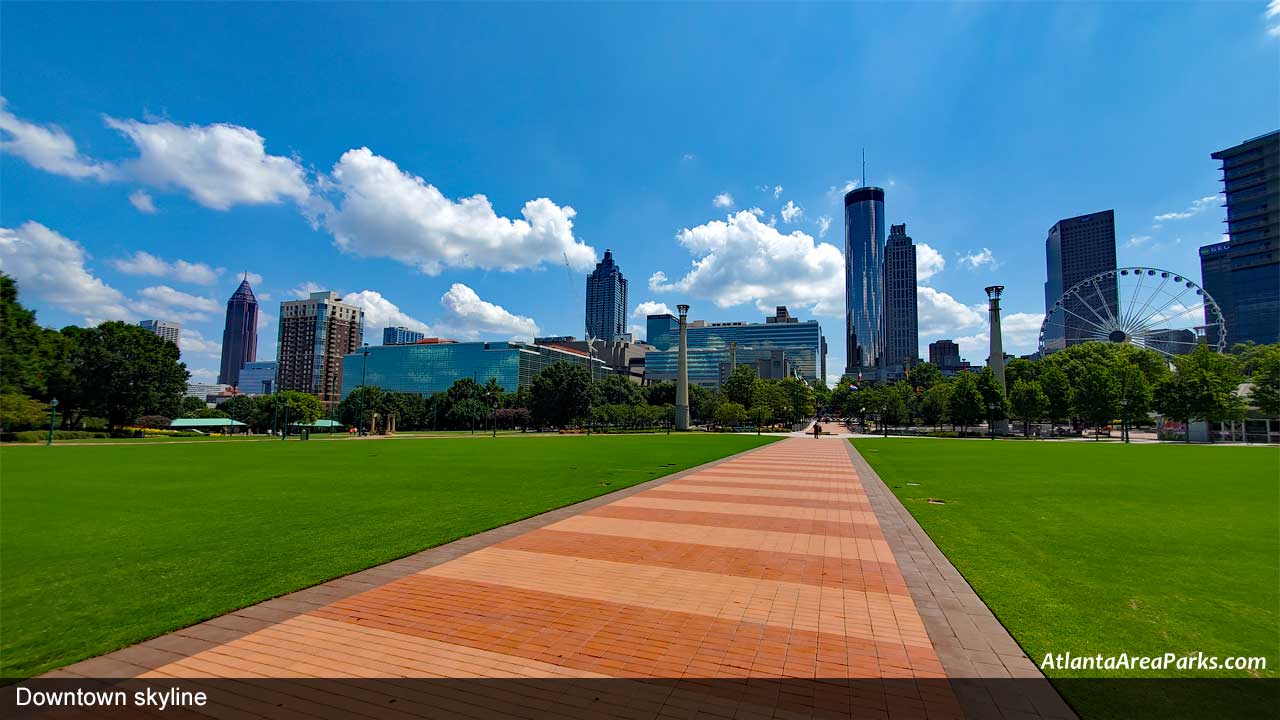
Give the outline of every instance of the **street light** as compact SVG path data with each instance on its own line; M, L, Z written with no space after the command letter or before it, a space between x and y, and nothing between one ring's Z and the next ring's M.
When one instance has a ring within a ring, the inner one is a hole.
M363 416L365 397L367 393L365 384L367 377L367 359L370 353L368 343L364 343L362 353L363 357L362 364L362 379L360 387L360 398L357 422L357 436L364 435Z
M1124 443L1129 443L1129 431L1127 422L1128 418L1128 410L1131 398L1125 397L1120 398L1120 403L1122 410L1122 438Z
M50 402L51 415L50 416L50 426L47 441L47 446L52 446L54 437L56 418L56 408L58 404L58 400L54 397Z
M991 440L995 440L994 425L994 411L997 406L996 402L988 402L987 405L989 413L989 435Z

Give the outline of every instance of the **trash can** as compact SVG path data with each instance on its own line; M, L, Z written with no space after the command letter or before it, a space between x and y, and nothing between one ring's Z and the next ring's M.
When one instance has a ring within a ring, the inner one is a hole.
M308 428L303 428L301 432L301 440L305 441L309 439L310 429Z

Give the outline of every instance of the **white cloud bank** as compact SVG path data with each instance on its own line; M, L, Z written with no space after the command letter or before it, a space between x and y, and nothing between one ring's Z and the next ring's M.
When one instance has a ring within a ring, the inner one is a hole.
M82 315L87 323L94 324L104 319L125 319L134 316L126 307L126 297L86 269L87 252L78 243L35 221L29 221L14 229L0 228L0 269L19 282L21 292L40 299L49 305L70 313Z
M715 207L722 208L728 208L734 206L734 200L731 194L727 192L723 192L714 196L712 203Z
M204 263L181 260L167 261L143 251L138 251L130 257L111 260L110 264L121 272L131 275L165 277L175 281L203 285L211 285L217 282L223 268L213 268Z
M1226 199L1221 195L1212 195L1202 197L1191 202L1185 210L1165 213L1154 216L1153 221L1160 223L1170 221L1188 219L1204 212L1215 205L1222 203Z
M440 302L446 313L445 317L438 323L444 332L458 339L477 340L487 336L501 336L517 340L530 340L539 333L539 328L532 318L513 314L501 306L482 300L469 286L455 282L441 298Z
M340 250L371 257L389 257L434 276L447 267L476 268L509 271L560 263L565 256L575 269L587 269L595 263L596 250L573 237L573 218L577 212L570 206L560 206L545 197L526 202L522 210L523 219L514 220L497 215L485 195L475 195L454 202L422 178L402 171L395 163L364 148L348 150L335 165L326 187L338 196L336 204L323 212L323 224L331 231Z
M33 166L47 172L79 179L90 178L104 181L112 176L113 170L109 165L95 161L80 154L75 142L65 131L55 125L42 126L20 119L7 110L5 98L0 98L0 150L22 158Z
M997 263L992 252L989 248L984 247L979 251L965 255L960 256L959 261L960 264L972 270L976 270L983 266L996 267Z
M364 310L364 325L366 340L381 338L382 329L388 327L404 327L429 335L433 334L432 329L425 323L405 313L395 304L375 290L364 290L359 292L348 294L342 298L342 302L360 307Z
M674 314L670 307L666 303L649 300L638 304L632 314L635 318L644 318L650 315L667 314Z
M916 243L916 259L917 281L922 283L941 272L945 269L945 258L937 251L926 243Z
M784 223L789 224L803 218L804 214L803 208L789 199L780 211Z

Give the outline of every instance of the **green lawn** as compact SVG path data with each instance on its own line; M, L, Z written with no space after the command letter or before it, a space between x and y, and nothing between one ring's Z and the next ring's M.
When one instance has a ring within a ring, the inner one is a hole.
M854 444L1037 664L1046 653L1159 655L1203 652L1207 656L1267 656L1266 682L1238 683L1254 701L1274 701L1280 656L1280 451L1274 448L922 439L854 440ZM1206 691L1227 683L1161 683L1083 681L1078 677L1249 677L1249 672L1108 672L1045 671L1083 717L1226 716Z
M266 599L508 523L768 443L775 438L702 434L668 436L518 437L331 442L221 442L101 447L3 447L0 453L0 677L24 677L117 648Z

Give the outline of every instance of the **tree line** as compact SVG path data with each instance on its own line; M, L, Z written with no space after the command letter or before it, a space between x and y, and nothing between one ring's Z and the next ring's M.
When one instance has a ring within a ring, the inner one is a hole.
M911 368L904 379L893 383L863 383L845 376L832 393L830 411L865 424L872 418L885 433L896 427L923 425L940 430L945 424L962 434L980 423L1010 419L1018 422L1024 435L1030 435L1032 425L1043 422L1097 430L1110 425L1149 424L1153 413L1185 423L1239 421L1247 416L1280 417L1280 345L1238 344L1230 354L1219 354L1200 344L1191 354L1175 356L1171 362L1157 352L1125 344L1088 342L1033 360L1019 358L1008 361L1003 389L989 368L948 378L933 364L924 363ZM1253 387L1247 396L1236 391L1248 379Z

